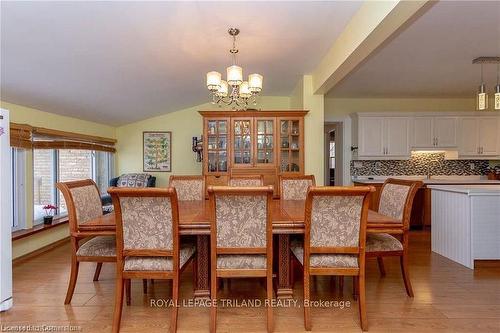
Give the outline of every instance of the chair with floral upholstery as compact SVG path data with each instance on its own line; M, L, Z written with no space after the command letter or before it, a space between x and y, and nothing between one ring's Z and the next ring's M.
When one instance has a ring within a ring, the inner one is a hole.
M266 278L267 304L271 304L273 293L272 279L273 257L271 213L270 207L273 191L272 186L262 187L214 187L210 186L208 190L211 209L211 292L212 305L210 316L210 332L216 332L217 307L213 305L217 302L217 283L219 278L241 278L245 277ZM267 331L271 332L273 328L273 317L272 306L267 306Z
M178 200L181 201L200 201L205 199L205 182L203 176L175 176L171 175L169 179L169 186L175 188L177 192Z
M377 257L380 272L382 276L385 276L385 269L383 261L383 256L399 256L401 269L406 290L409 297L413 297L414 295L410 281L408 264L409 230L412 207L414 198L418 190L424 184L420 181L416 181L395 179L388 178L384 183L381 189L378 211L381 214L389 216L403 222L403 229L402 233L398 234L399 239L387 233L371 233L367 236L366 245L366 257Z
M358 284L359 296L358 301L361 326L362 330L367 330L368 326L366 315L365 290L365 247L366 227L369 203L369 195L373 187L310 187L307 194L305 209L305 231L303 243L297 240L293 241L291 245L294 260L298 261L303 269L304 285L304 325L306 330L311 330L310 307L306 305L310 299L310 277L318 275L354 276Z
M310 186L315 186L315 179L314 175L282 175L279 177L280 193L280 198L283 200L305 200L307 195L307 191Z
M178 229L179 217L177 196L175 188L169 188L112 188L108 191L111 194L115 210L117 250L117 258L115 304L113 320L113 332L119 332L123 305L123 291L127 281L131 279L172 279L172 298L173 304L178 305L179 285L179 275L195 255L195 246L191 244L181 244ZM178 306L173 306L170 327L172 332L176 332L178 311Z
M95 233L97 237L89 238L85 231L80 230L80 226L91 220L101 217L103 213L101 202L100 194L95 182L89 179L75 181L65 182L59 182L56 185L63 195L67 206L72 250L70 279L64 304L68 304L71 302L77 280L80 262L96 262L97 264L94 276L94 281L98 280L103 262L116 262L115 239L114 232L106 231ZM84 243L80 244L82 240L88 240Z
M264 184L264 180L263 175L232 175L229 181L229 186L238 187L256 187L263 186Z

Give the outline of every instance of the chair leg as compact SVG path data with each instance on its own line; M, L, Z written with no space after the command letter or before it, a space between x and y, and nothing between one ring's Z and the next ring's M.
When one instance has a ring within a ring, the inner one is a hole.
M414 297L414 295L410 280L408 265L408 258L406 254L403 254L400 258L400 263L404 282L407 294L410 297Z
M343 295L344 281L344 276L340 276L338 277L339 279L339 293L341 297Z
M94 276L93 281L98 281L99 279L100 274L102 266L102 263L97 263L95 272Z
M112 332L114 333L118 333L120 330L120 325L122 312L123 302L123 298L124 280L120 277L116 279L115 294L115 305L113 319L113 323Z
M353 276L352 287L353 285L353 299L356 300L358 299L358 293L359 295L358 287L357 289L359 283L358 280L359 278L357 276Z
M131 280L129 279L128 278L125 282L125 287L126 301L126 305L129 306L131 305Z
M64 304L70 304L73 296L77 280L79 268L79 263L76 258L76 256L72 256L71 268L70 279Z
M211 286L210 284L211 292L211 297L210 318L210 331L211 333L215 333L216 331L217 309L217 292L218 282L216 277L215 274L212 274L211 279Z
M304 326L306 331L310 331L311 329L311 325L310 302L310 277L308 273L304 269L304 281L303 285L304 291Z
M383 260L383 257L379 256L378 255L377 259L379 270L382 277L386 276L386 272Z
M172 282L172 298L174 305L173 309L172 310L172 316L171 320L170 331L171 333L175 333L177 330L178 309L179 287L179 273L175 274L174 278Z
M146 294L147 294L148 290L147 279L143 279L143 293Z
M269 333L273 332L274 328L274 326L273 307L271 306L273 297L273 287L272 272L271 274L267 274L266 281L266 290L268 303L267 312L267 332Z
M364 275L357 277L358 283L358 289L359 295L358 299L359 309L361 328L364 332L368 330L368 324L366 312L366 304L365 283L365 279Z

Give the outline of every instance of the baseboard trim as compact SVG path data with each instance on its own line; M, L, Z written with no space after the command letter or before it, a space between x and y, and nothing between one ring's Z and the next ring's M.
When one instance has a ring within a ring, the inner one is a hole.
M19 257L12 260L12 262L13 266L17 265L27 260L31 259L40 255L46 252L63 245L71 240L69 236L55 242L49 244L29 253L23 255Z

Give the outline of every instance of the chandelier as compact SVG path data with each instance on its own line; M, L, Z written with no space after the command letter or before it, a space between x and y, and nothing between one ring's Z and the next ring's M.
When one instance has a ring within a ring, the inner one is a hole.
M222 74L216 71L208 72L206 76L207 89L211 92L212 104L217 104L220 108L224 105L232 106L233 109L244 110L248 108L249 103L257 104L256 100L256 96L261 92L262 88L263 76L259 74L250 74L247 81L243 81L243 68L237 65L236 58L238 51L236 47L236 36L239 34L240 30L236 28L229 28L228 33L233 39L233 45L230 51L233 64L226 69L227 76L226 80L222 80Z
M478 91L476 94L476 106L477 110L481 111L488 110L489 106L488 104L489 98L486 87L483 77L483 64L491 64L496 65L497 72L496 75L496 83L494 95L494 110L500 111L500 57L480 57L473 59L472 64L480 64L481 68L481 83Z

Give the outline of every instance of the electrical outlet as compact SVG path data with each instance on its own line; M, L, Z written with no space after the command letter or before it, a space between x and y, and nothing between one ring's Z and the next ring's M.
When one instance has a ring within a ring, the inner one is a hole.
M475 164L474 163L470 163L469 166L470 166L470 170L475 170Z
M363 162L359 161L354 161L354 165L353 163L354 168L359 169L363 167Z

